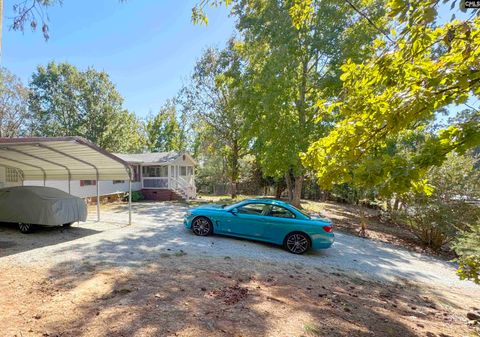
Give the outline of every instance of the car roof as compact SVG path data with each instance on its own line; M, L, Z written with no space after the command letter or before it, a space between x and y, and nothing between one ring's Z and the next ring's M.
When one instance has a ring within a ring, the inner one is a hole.
M290 206L290 204L286 202L280 200L269 198L257 198L253 199L247 199L242 202L255 202L269 204L283 206Z

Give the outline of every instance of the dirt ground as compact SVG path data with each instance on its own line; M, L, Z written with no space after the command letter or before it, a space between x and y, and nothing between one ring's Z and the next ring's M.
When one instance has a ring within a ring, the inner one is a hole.
M453 255L446 251L439 252L435 252L425 246L407 229L401 225L382 219L378 210L363 207L364 214L367 227L366 234L367 238L376 240L400 246L415 252L425 253L446 258L453 258ZM308 211L319 213L333 221L337 231L341 231L350 234L358 235L360 231L362 221L359 210L359 206L330 202L319 202L304 200L303 207Z
M470 307L480 307L479 295L464 290L451 290L438 287L434 289L407 282L382 283L348 275L300 265L268 264L233 258L204 258L177 251L163 254L159 260L133 268L110 266L100 263L93 264L87 260L80 263L65 263L49 268L22 267L14 266L2 270L0 280L0 330L2 336L92 336L233 336L237 337L258 336L425 336L429 337L464 336L478 336L468 324L465 316Z

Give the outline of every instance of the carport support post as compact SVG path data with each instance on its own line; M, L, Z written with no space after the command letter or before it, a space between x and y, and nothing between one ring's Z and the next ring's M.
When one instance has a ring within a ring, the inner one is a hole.
M100 201L99 184L99 175L97 170L97 172L96 179L97 177L96 184L96 199L97 203L96 207L97 211L97 222L101 221L100 220Z
M129 196L128 200L129 204L129 225L133 224L132 223L132 182L130 177L129 182Z

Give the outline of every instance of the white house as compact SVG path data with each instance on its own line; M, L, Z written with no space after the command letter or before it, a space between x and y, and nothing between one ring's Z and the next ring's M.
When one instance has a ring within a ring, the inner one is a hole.
M134 174L132 186L132 191L141 191L147 200L173 200L194 198L196 195L195 178L194 180L196 162L189 154L176 152L169 152L134 154L113 154L129 163L133 169ZM96 184L99 183L99 191L102 196L128 192L128 181L119 180L109 181L83 180L72 180L70 183L70 193L83 198L96 196ZM11 186L22 185L21 177L15 168L0 167L0 187L7 187ZM68 181L63 180L61 181L46 181L45 186L57 188L68 192ZM23 185L44 185L44 181L31 181L25 180Z

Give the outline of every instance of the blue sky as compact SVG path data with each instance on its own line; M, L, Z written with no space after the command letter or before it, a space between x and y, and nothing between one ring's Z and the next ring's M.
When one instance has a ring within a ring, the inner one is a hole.
M234 32L234 19L228 17L228 10L224 7L208 10L209 26L193 25L190 19L191 9L198 0L128 0L124 2L117 0L64 0L63 5L50 7L49 12L50 39L45 43L41 32L32 32L27 28L24 33L10 30L12 11L12 6L20 0L4 0L5 14L2 65L17 75L27 84L37 65L45 65L52 60L57 62L68 61L83 70L89 66L108 73L125 100L124 106L138 115L144 117L150 112L157 112L166 99L173 97L191 72L196 61L204 49L210 46L223 47ZM449 19L452 13L444 4L440 11L441 22ZM464 105L448 107L451 114L463 109ZM454 10L458 18L464 18L470 15Z
M66 61L82 69L90 66L98 70L106 71L124 98L125 107L141 116L146 116L150 111L157 112L166 99L175 96L182 84L191 72L195 63L204 49L210 46L224 47L225 43L234 32L234 19L228 17L228 11L225 7L208 10L209 26L193 25L190 20L191 10L197 0L130 0L123 2L116 0L64 0L63 5L52 7L48 10L50 31L50 38L46 43L40 31L33 33L28 27L24 33L10 30L12 11L12 5L19 0L5 0L4 4L5 14L2 65L17 75L27 84L37 65L44 65L51 61L61 62Z

